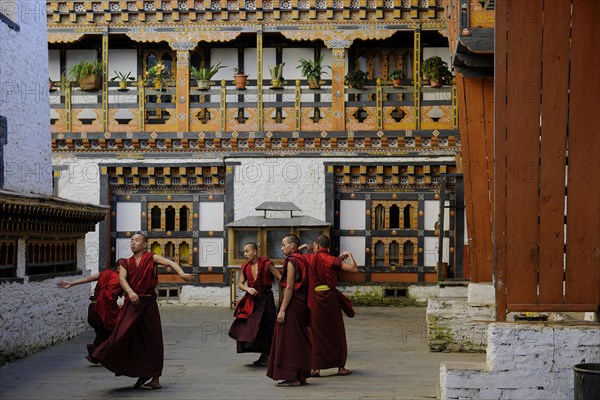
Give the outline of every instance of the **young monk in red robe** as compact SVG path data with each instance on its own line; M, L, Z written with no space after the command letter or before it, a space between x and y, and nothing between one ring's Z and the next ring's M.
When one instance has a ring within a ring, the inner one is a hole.
M91 356L96 347L110 336L116 324L119 314L119 306L117 303L118 297L122 295L122 289L120 283L118 270L109 268L90 276L69 282L60 281L56 285L65 289L81 284L97 281L93 296L89 299L93 300L88 307L88 324L93 327L96 335L93 343L87 345L88 353L85 358L92 363L96 364L99 362ZM117 264L121 266L126 264L125 259L118 259Z
M126 297L118 322L111 336L96 349L92 355L103 365L117 375L122 375L139 378L133 387L151 389L160 389L159 377L162 373L164 354L160 317L156 299L156 287L158 283L157 264L168 266L175 270L184 280L190 281L194 280L194 275L185 273L177 263L155 254L145 251L148 242L144 235L136 234L131 239L131 249L134 254L120 270L120 282Z
M322 234L313 243L312 249L314 254L311 262L313 267L314 289L316 301L312 313L311 325L309 329L312 347L311 376L320 376L320 369L338 368L337 375L348 375L353 372L345 367L347 356L347 345L342 312L344 304L349 307L349 317L354 315L350 300L337 290L338 275L341 271L352 272L358 272L357 265L351 253L343 251L339 257L328 254L329 238Z
M247 293L238 302L234 315L235 319L229 331L229 336L237 340L237 352L260 352L260 357L253 364L257 366L265 366L269 356L275 324L275 306L272 285L274 278L280 279L281 275L272 262L266 258L258 256L258 248L255 242L250 242L244 245L244 256L247 261L242 266L237 288Z
M298 252L299 238L295 235L287 235L282 240L281 245L282 251L286 258L284 262L281 280L281 285L284 289L284 294L279 306L267 372L267 376L275 380L280 380L277 386L298 386L305 383L310 374L311 360L311 345L308 330L310 323L310 314L309 301L311 296L310 277L309 267L304 256Z

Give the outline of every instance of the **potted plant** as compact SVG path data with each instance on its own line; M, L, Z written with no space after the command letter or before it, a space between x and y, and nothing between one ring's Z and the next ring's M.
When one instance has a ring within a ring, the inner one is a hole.
M347 86L351 88L364 89L366 82L367 78L367 74L359 69L354 71L350 72L344 77L344 81Z
M402 83L402 82L405 78L405 74L403 70L393 69L389 74L387 79L392 80L393 87L397 88L401 87Z
M323 72L321 64L323 59L323 55L321 55L313 61L308 60L301 58L299 59L300 64L296 68L301 70L302 75L307 79L308 84L310 89L319 89L321 82L321 76Z
M243 67L241 66L236 67L238 68L234 68L234 78L235 88L238 90L245 90L246 88L247 83L248 75L244 74Z
M280 64L276 64L273 68L269 64L269 69L271 77L271 86L273 89L277 89L282 88L283 81L282 74L283 66L286 64L284 63Z
M130 71L126 74L124 74L116 70L114 71L115 75L111 80L112 81L118 80L119 82L119 89L117 90L123 91L127 90L127 81L130 80L132 81L135 80L131 75L132 72Z
M153 79L155 89L159 90L163 90L166 78L168 78L169 74L166 65L160 61L149 69L148 68L147 73L148 79Z
M430 82L431 87L440 87L451 82L452 76L449 70L446 62L442 60L438 55L425 59L422 65L422 70L423 80Z
M198 90L208 90L210 87L210 79L221 69L227 66L221 66L221 61L217 65L211 66L207 68L201 67L197 68L195 67L191 67L190 73L193 78L196 79L198 86Z
M80 89L88 91L97 90L101 87L101 77L103 65L101 60L88 61L84 60L78 62L69 68L67 70L67 78L72 81L77 81Z

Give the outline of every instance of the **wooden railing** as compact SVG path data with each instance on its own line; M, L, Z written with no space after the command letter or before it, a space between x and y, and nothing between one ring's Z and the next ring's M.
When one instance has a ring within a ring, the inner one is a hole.
M346 89L345 128L349 131L364 131L445 130L457 128L455 105L455 90L450 86L439 88L423 87L419 93L411 86L396 88L379 83L362 89ZM126 91L120 91L110 83L106 96L107 108L107 132L176 132L175 88L168 86L161 91L148 87L143 84L131 83ZM259 131L257 101L260 95L255 86L244 90L236 90L231 82L224 82L205 91L191 89L188 94L190 99L188 132L254 132ZM332 96L330 86L315 90L304 87L298 82L278 91L265 86L262 92L264 132L319 132L332 130ZM67 84L50 93L51 109L51 129L53 133L83 132L90 133L105 131L102 116L103 92L83 92ZM415 96L420 96L420 113L415 112ZM415 115L421 115L420 120L415 119Z

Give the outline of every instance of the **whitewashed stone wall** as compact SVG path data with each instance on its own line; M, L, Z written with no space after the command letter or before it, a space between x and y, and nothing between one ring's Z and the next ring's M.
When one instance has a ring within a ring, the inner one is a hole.
M600 330L597 325L591 324L579 326L542 323L529 324L523 323L491 323L487 333L488 339L486 363L442 363L440 375L440 398L444 400L467 399L506 399L557 400L572 399L574 392L574 373L571 366L581 363L600 363Z
M7 117L8 124L7 143L4 147L4 188L15 192L52 195L52 182L48 79L48 55L46 17L46 2L41 0L15 1L14 22L19 25L20 31L11 30L5 23L0 23L0 109L0 115Z
M440 351L481 352L485 351L487 343L487 332L488 324L495 321L495 302L494 289L491 284L480 284L470 283L468 288L448 286L443 288L438 286L438 297L428 299L426 316L428 329L427 341L431 351Z
M67 289L58 288L55 284L61 280L71 281L82 276L73 276L56 278L32 282L25 276L24 283L6 283L0 284L0 363L25 356L36 351L74 337L89 329L87 322L87 310L91 288L90 284L83 284ZM82 347L82 355L87 351Z
M185 304L190 304L208 306L230 306L230 290L229 286L218 287L214 286L207 286L203 287L197 286L183 286L180 294L178 303Z

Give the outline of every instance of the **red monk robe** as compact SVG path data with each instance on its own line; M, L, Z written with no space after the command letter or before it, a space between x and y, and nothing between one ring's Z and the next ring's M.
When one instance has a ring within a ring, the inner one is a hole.
M88 309L88 323L95 329L96 337L93 343L87 345L89 355L91 356L94 350L104 341L110 336L117 322L119 314L119 307L117 303L117 299L122 293L122 289L120 285L118 271L107 269L99 273L99 274L92 301Z
M284 262L280 283L285 289L287 285L287 276L288 262L292 264L295 270L294 289L293 295L285 313L285 320L283 324L276 322L267 372L267 376L275 380L294 381L298 380L303 384L310 375L311 361L311 346L308 328L310 324L309 293L309 267L304 256L297 251L287 256Z
M347 345L342 312L342 295L336 288L338 280L338 275L342 267L342 259L329 254L327 249L320 248L316 255L307 255L313 266L316 302L312 314L310 333L312 348L312 357L311 364L313 370L327 369L336 367L341 369L345 366L347 358Z
M163 367L164 357L163 341L159 311L157 306L155 289L158 283L154 262L154 254L149 252L143 253L138 265L136 265L135 256L127 259L127 281L134 292L138 294L141 303L136 305L126 299L121 311L120 317L111 336L94 351L93 356L103 365L117 375L123 375L131 377L156 377L161 376Z
M241 272L245 278L246 286L256 289L258 293L254 296L247 293L238 302L234 315L235 319L229 331L229 336L237 341L237 352L257 352L263 354L269 354L275 325L275 307L272 286L274 278L268 268L271 263L267 258L258 257L258 271L256 281L252 274L252 260L248 261L241 267Z

